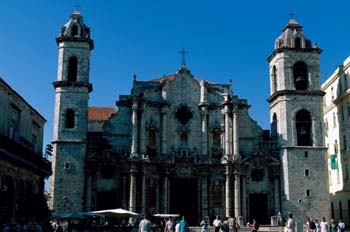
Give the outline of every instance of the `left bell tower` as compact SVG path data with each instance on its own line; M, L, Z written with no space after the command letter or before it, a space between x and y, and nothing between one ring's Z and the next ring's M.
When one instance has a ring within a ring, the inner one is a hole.
M80 211L84 210L84 194L85 190L84 181L85 172L84 167L84 162L86 153L88 114L88 102L89 94L92 90L92 85L89 81L89 75L90 53L94 46L93 40L90 37L90 28L85 25L82 15L76 11L70 16L70 20L62 27L60 34L56 39L59 51L58 60L57 80L53 84L55 91L55 107L53 137L53 151L52 164L53 174L51 178L50 187L51 198L50 201L50 207L56 213Z

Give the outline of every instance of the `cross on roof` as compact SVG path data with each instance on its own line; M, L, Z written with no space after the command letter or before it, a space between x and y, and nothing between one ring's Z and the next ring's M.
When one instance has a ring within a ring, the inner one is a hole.
M290 13L289 14L290 18L293 19L294 19L294 17L296 14L292 12Z
M74 6L77 12L78 11L79 11L80 4L79 6L78 0L75 1L76 3Z
M188 54L188 50L187 52L183 47L181 51L178 52L182 54L182 66L186 66L185 57L186 54Z

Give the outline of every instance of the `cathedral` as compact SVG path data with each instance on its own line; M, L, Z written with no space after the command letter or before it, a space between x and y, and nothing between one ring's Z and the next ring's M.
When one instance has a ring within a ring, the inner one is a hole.
M90 31L79 12L74 12L56 39L59 53L57 79L53 84L55 91L55 106L52 167L53 171L50 186L51 198L50 205L54 213L122 208L141 213L178 213L187 217L191 225L198 225L202 216L235 216L243 223L255 217L261 224L270 224L272 216L281 215L285 217L289 211L303 222L307 216L318 218L329 215L329 200L327 176L326 149L324 145L323 132L322 93L320 83L320 49L305 37L301 25L291 18L275 42L275 49L268 58L270 73L270 95L268 99L270 106L271 130L264 130L250 117L248 101L234 94L231 83L221 84L210 82L194 75L184 61L174 74L153 78L148 81L139 81L135 75L129 95L119 95L116 108L102 107L89 107L88 100L93 87L89 80L90 53L94 46Z

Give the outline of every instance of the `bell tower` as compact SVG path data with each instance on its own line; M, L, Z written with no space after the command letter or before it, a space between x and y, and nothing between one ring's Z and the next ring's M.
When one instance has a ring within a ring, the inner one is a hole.
M56 39L59 50L58 59L58 64L57 81L53 83L55 90L55 106L53 143L53 153L52 164L53 172L50 185L51 199L50 206L55 213L66 212L82 211L84 208L83 202L85 189L84 182L84 164L86 152L88 112L88 102L89 94L92 90L92 84L89 83L89 73L90 53L94 46L93 41L90 37L90 30L84 23L82 15L76 11L70 16L70 20L62 27L60 34Z
M327 174L326 153L323 135L323 124L322 97L325 93L321 91L320 78L320 55L322 51L316 44L312 45L310 40L305 37L301 25L292 17L279 37L275 40L275 49L268 59L270 71L270 96L268 100L270 107L271 133L278 143L281 163L281 212L284 217L289 212L293 213L295 218L300 222L304 222L306 217L320 218L329 214L329 198Z

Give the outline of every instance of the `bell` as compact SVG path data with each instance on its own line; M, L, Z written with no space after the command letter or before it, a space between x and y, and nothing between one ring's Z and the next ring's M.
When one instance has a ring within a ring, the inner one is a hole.
M305 82L305 78L302 76L298 76L295 81L295 82L300 83L301 82Z
M299 131L300 136L301 135L305 135L306 134L306 130L305 127L301 127Z

